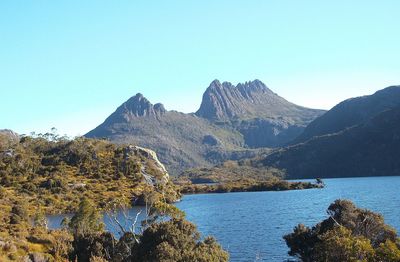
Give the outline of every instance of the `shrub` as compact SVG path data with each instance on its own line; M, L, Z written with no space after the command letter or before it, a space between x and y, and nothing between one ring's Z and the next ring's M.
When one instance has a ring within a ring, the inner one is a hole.
M27 222L29 218L26 208L22 205L22 204L18 203L12 206L10 217L10 224L19 224L23 222Z
M182 219L173 219L169 221L158 223L152 225L146 229L140 239L135 258L139 261L147 262L154 261L205 261L228 261L229 257L227 252L222 249L213 238L207 238L203 241L199 241L200 237L195 225Z
M302 261L399 261L400 255L398 238L395 230L389 226L385 224L382 215L373 212L365 209L357 208L351 201L345 200L337 200L330 205L327 212L329 217L312 228L308 228L301 224L295 227L293 233L284 236L286 243L290 249L289 255L298 257Z

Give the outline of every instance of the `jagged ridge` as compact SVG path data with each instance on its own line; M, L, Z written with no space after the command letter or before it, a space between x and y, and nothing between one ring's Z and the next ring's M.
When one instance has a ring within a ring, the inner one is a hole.
M235 86L227 81L221 84L219 80L214 80L204 93L201 105L196 115L213 121L226 120L230 120L234 118L244 119L253 118L273 118L271 119L283 118L292 121L297 124L303 124L309 122L317 116L321 115L323 111L301 107L289 102L272 91L263 83L259 80L250 81L243 84L240 83Z

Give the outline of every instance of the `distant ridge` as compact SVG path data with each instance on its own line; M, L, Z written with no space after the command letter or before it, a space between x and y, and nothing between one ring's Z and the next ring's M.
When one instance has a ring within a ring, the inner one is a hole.
M288 178L346 177L363 176L385 176L400 175L400 86L392 86L379 91L372 95L349 99L340 103L325 114L311 123L297 140L301 142L275 151L258 160L254 164L258 166L268 166L286 170Z
M357 125L369 119L386 110L396 108L400 103L400 86L391 86L378 91L371 95L364 96L348 99L340 103L334 107L325 114L311 122L300 136L290 143L294 144L305 141L315 136L318 136L335 133L347 128Z

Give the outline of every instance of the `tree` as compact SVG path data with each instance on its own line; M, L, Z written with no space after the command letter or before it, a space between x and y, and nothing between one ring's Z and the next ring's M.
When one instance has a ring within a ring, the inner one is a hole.
M36 213L33 220L33 223L35 227L41 227L47 229L48 227L48 222L46 217L44 213L39 211L39 212Z
M85 198L80 202L78 211L71 219L69 223L69 228L72 233L76 236L84 236L88 234L98 233L103 231L104 226L101 215L90 200Z
M10 219L10 223L13 224L19 224L23 222L28 222L29 217L25 206L21 203L18 203L14 204L11 210Z
M338 227L333 230L330 230L321 236L321 241L316 245L315 260L318 261L372 261L375 255L375 252L371 244L370 240L364 237L360 236L353 236L351 231L344 227Z
M397 244L389 240L388 239L385 243L381 243L379 247L376 250L376 261L395 262L396 262L400 261L400 253L399 244Z
M302 261L308 262L309 261L400 261L400 244L395 230L389 226L385 224L382 215L378 214L366 209L357 208L350 200L337 200L330 205L327 211L329 217L320 223L311 228L306 227L303 225L298 225L292 233L284 236L286 243L290 249L289 254L297 257Z
M197 261L201 262L214 261L228 261L229 257L228 253L222 249L220 245L212 238L207 238L203 241L200 241L200 235L194 224L191 223L182 219L172 219L168 221L153 224L148 228L146 229L140 239L134 258L138 261L148 262L155 261L165 262L170 261L182 262Z

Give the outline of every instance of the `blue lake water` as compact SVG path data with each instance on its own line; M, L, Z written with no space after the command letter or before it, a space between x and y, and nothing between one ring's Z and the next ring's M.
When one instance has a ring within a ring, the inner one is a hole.
M294 226L301 223L311 226L326 218L326 210L330 203L339 198L352 200L358 206L382 213L387 223L400 231L400 177L372 177L364 178L325 179L326 187L322 189L315 189L294 191L237 193L217 194L187 195L177 206L186 212L188 220L196 223L201 233L205 235L214 235L224 248L228 250L231 256L231 261L283 261L290 258L287 254L288 249L282 237L285 234L290 233Z
M186 212L187 219L195 223L202 234L215 236L225 249L229 251L232 261L283 261L291 258L287 254L288 250L282 236L290 232L299 222L311 226L326 218L326 210L330 203L339 198L352 200L357 206L370 209L383 214L387 223L400 231L400 196L399 192L400 186L400 177L371 177L369 178L355 178L325 179L326 187L322 189L314 189L294 191L211 194L187 195L177 205L180 209ZM51 228L58 228L63 216L51 216L49 220ZM106 228L117 234L118 230L105 216ZM131 216L137 213L139 209L130 210ZM120 212L119 216L123 221L123 216Z

